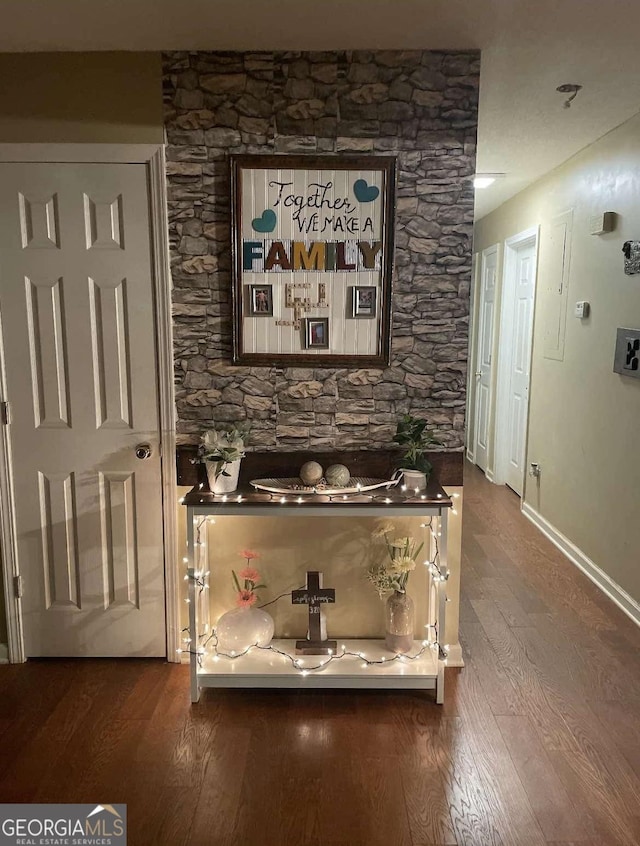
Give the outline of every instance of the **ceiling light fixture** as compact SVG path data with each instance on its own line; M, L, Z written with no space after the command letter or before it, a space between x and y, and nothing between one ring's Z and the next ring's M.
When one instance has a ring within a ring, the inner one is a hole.
M478 175L474 177L473 184L475 189L481 189L489 187L495 181L496 177L487 175Z
M578 92L582 89L582 85L578 84L563 84L558 86L556 90L560 93L567 94L571 95L564 101L563 107L566 109L570 108L572 102L576 97Z
M473 185L475 189L483 189L488 187L493 184L496 180L505 176L505 173L477 173L473 179Z

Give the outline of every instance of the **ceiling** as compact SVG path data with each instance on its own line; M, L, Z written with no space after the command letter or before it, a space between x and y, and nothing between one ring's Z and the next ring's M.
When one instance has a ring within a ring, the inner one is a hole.
M589 0L321 0L89 0L0 0L0 52L73 50L249 49L482 49L482 61L477 171L505 173L491 187L477 192L476 215L481 218L523 188L640 110L640 3L636 0L608 0L599 4ZM564 97L554 89L567 81L585 86L569 110L562 107Z

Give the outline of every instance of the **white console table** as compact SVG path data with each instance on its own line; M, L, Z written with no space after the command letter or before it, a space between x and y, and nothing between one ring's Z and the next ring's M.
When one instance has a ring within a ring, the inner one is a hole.
M447 514L453 503L440 486L432 481L427 490L415 495L396 490L344 496L277 496L246 489L226 496L215 496L201 486L193 488L182 501L187 510L187 574L189 593L189 633L190 673L192 702L198 702L202 688L313 688L434 689L436 703L443 703L446 651L439 639L445 628L447 564ZM296 656L294 640L273 640L271 649L251 648L245 655L223 656L210 647L214 636L209 617L207 532L202 530L208 516L304 517L315 516L420 517L429 520L430 542L427 553L428 637L414 642L414 648L402 659L385 649L384 640L338 639L337 656L323 668L317 668L327 656Z

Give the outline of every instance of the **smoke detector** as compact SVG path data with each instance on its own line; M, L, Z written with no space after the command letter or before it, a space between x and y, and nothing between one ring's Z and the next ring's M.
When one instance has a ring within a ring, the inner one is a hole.
M571 95L565 100L563 107L566 109L570 108L572 102L575 98L580 90L582 89L582 85L578 84L572 84L566 83L558 86L556 90L560 93L567 94Z

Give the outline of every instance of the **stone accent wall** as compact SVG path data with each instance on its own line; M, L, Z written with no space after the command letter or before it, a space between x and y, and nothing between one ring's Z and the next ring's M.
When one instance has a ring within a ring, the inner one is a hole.
M164 57L164 80L169 218L174 296L175 369L179 441L193 441L213 421L252 421L251 443L267 450L389 447L399 415L406 412L427 418L447 449L463 449L473 206L471 177L474 172L480 54L475 52L345 51L309 53L167 53ZM273 153L393 153L398 157L391 367L383 369L277 368L231 366L230 153Z

